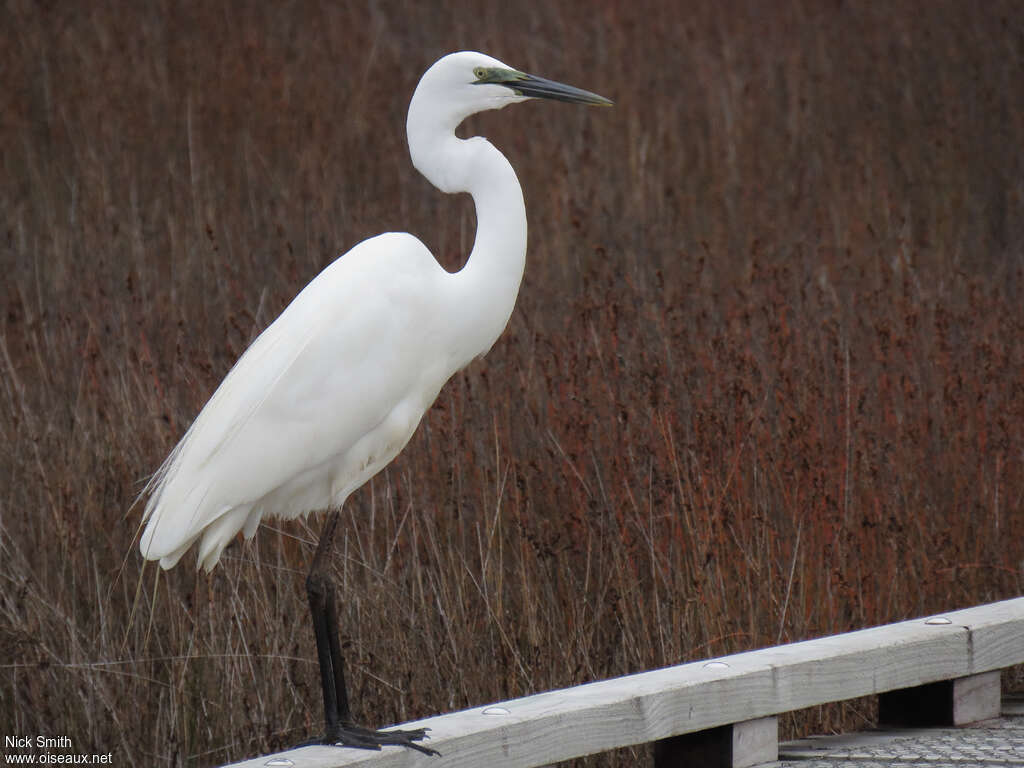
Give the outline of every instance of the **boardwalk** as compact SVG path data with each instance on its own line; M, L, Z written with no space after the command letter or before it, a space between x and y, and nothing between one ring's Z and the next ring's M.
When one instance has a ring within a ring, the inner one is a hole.
M893 766L904 768L999 768L1024 765L1024 695L1003 699L1002 717L967 727L888 730L805 739L779 745L780 761L764 765L780 768L877 768Z
M401 725L431 728L429 745L443 754L440 759L393 747L380 752L313 746L236 763L234 768L336 768L359 765L368 768L480 768L532 768L622 747L651 744L655 768L687 766L743 768L759 764L779 766L779 755L794 768L897 766L1024 765L1020 738L1023 714L1001 713L1000 670L1024 663L1024 601L1023 597L848 633L674 666L448 713ZM779 747L777 714L868 695L877 695L882 722L940 726L990 721L1001 725L978 729L977 743L993 745L982 759L982 747L964 747L975 763L955 760L950 742L976 732L962 729L858 737L854 742L820 741ZM893 752L889 762L877 759L886 750ZM1016 738L1010 750L995 747ZM838 755L813 747L828 744Z

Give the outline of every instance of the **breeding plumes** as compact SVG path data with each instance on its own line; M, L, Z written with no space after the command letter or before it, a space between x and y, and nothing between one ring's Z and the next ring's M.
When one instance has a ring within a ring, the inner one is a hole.
M504 330L514 306L524 269L527 235L525 207L517 176L506 158L485 138L459 139L454 130L469 115L538 97L600 106L612 103L598 95L524 73L479 52L460 52L443 57L426 71L413 94L406 122L412 164L442 192L471 194L478 219L475 242L464 269L452 274L442 268L419 239L407 233L385 233L360 243L321 272L243 354L150 482L140 553L170 569L198 541L198 564L209 571L239 532L251 539L265 515L289 519L317 510L331 510L312 561L307 586L318 651L325 708L326 743L372 748L395 743L429 753L422 731L374 731L355 726L348 700L338 639L333 589L326 572L340 509L349 495L382 469L403 449L447 379L474 359L486 353Z

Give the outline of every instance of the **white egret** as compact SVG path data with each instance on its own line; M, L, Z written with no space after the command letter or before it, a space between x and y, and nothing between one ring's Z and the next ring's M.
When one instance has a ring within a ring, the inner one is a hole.
M422 76L410 103L406 127L413 166L445 193L469 192L474 201L478 225L474 245L463 270L451 274L442 268L419 239L407 233L385 233L360 243L321 272L246 350L149 483L140 548L142 555L170 569L198 541L198 563L209 572L240 530L250 539L265 515L291 519L314 510L330 510L306 583L316 638L324 700L327 743L372 748L395 743L433 754L417 742L425 737L424 731L373 731L355 726L347 695L337 629L337 614L327 566L340 509L348 497L399 454L448 378L491 348L506 326L515 303L524 268L527 237L525 206L516 174L506 158L485 138L458 139L454 130L469 115L538 97L594 105L611 105L604 97L518 71L480 52L457 52L441 58Z

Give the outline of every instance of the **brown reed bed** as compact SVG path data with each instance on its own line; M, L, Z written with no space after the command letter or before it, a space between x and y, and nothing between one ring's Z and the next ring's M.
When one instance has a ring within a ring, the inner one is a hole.
M477 47L519 66L607 94L617 108L596 112L535 104L471 120L509 155L523 182L532 231L525 284L507 333L485 360L452 379L402 457L349 502L336 564L353 685L363 719L380 724L692 659L837 632L1018 595L1024 590L1024 90L1024 27L1013 3L918 3L694 3L672 10L653 2L540 5L531 13L428 4L118 4L36 4L20 0L0 8L0 225L0 369L0 721L13 733L69 734L76 752L113 752L124 765L208 765L292 744L319 728L319 695L302 583L319 521L265 527L253 545L233 547L210 578L186 564L157 580L134 551L135 496L245 346L333 256L379 230L406 229L420 235L448 268L458 268L473 239L470 202L438 194L411 169L404 147L404 109L421 70L444 51ZM789 716L786 733L856 727L873 716L867 700ZM627 751L580 764L631 764L639 753Z

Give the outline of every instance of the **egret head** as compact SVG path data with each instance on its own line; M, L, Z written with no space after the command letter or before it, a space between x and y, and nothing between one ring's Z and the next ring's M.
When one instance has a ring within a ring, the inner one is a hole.
M412 97L406 123L410 154L414 166L439 189L449 193L471 191L473 179L484 181L490 175L476 176L481 170L465 156L457 162L450 153L491 146L485 139L478 137L464 141L456 137L455 130L465 118L477 112L496 109L533 98L544 98L593 105L611 105L610 101L596 94L524 73L482 53L460 52L445 56L433 64L422 77ZM504 157L497 153L503 163L508 166Z
M543 98L583 104L609 106L613 103L596 94L519 71L494 58L478 52L464 51L447 55L433 64L421 78L410 105L410 123L415 115L417 119L440 122L451 131L468 116L478 112L495 109L534 98Z

